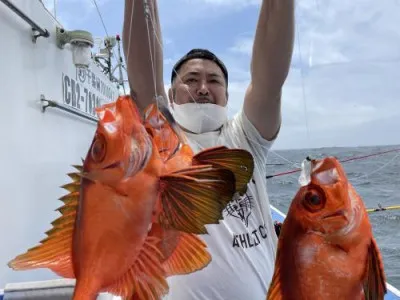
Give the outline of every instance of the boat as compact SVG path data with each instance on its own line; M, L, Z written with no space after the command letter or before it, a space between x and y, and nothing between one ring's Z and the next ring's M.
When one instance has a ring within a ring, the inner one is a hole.
M2 160L2 169L1 191L2 205L0 221L2 244L0 251L0 299L41 299L45 296L52 299L70 299L74 288L75 280L60 278L48 270L14 271L7 266L7 262L43 238L51 222L60 215L55 211L61 204L57 199L66 193L59 186L68 182L67 173L73 171L72 165L80 163L92 140L97 120L94 110L97 106L114 101L121 93L126 81L121 77L123 66L117 58L113 67L111 57L115 55L120 56L120 36L108 36L95 39L89 32L64 28L40 0L0 0L0 37L3 41L0 53L3 62L0 74L2 98L0 105L4 137L0 153ZM400 299L400 292L388 284L389 292L384 299ZM276 207L271 207L274 220L282 221L284 216ZM121 298L103 292L97 299L111 299L116 300ZM92 50L96 43L99 48L97 52ZM119 77L113 74L118 71Z
M44 233L49 229L50 223L60 215L55 210L62 205L57 199L67 192L59 187L68 182L67 173L73 171L72 165L81 163L81 158L85 156L93 137L97 121L94 108L105 103L115 101L121 91L122 81L113 74L118 74L120 66L107 64L107 57L117 54L119 43L117 36L95 38L88 32L80 30L68 30L61 25L39 0L0 0L0 37L3 41L0 53L2 64L0 75L2 101L0 107L3 128L2 143L0 154L2 158L1 203L0 229L2 238L2 246L0 250L0 288L2 288L0 299L22 299L24 294L33 294L45 290L47 295L51 295L51 291L58 291L60 295L49 298L56 299L63 299L62 295L70 293L73 288L74 281L60 279L51 272L46 270L19 272L14 271L7 266L8 261L45 237ZM120 299L103 293L98 299ZM102 46L96 53L96 43ZM70 295L63 298L70 299Z

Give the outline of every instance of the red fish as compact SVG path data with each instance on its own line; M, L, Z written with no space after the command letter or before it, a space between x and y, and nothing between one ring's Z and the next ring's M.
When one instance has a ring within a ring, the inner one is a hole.
M267 296L268 300L304 299L311 300L350 299L354 300L365 299L383 299L386 292L385 277L382 258L374 237L366 209L361 198L347 179L345 172L337 158L329 157L321 160L313 160L304 164L302 177L303 185L293 199L279 237L275 270Z
M167 160L178 150L180 143L179 137L168 122L165 117L160 111L156 104L151 104L145 109L144 116L144 122L146 129L153 138L154 142L157 146L159 151L160 157L165 161Z
M195 155L188 143L184 134L171 119L172 117L167 118L170 114L164 110L162 113L156 104L150 104L145 111L145 122L147 130L153 138L158 147L160 154L165 162L165 172L173 172L181 168L186 168L193 165L197 165L210 164L217 168L226 168L233 172L235 176L235 187L237 192L242 194L246 191L248 183L253 175L254 163L252 155L247 151L240 149L229 149L223 146L215 147L204 150ZM191 253L196 254L195 248L198 252L206 246L195 234L185 233L172 229L167 229L160 226L153 226L154 234L160 237L162 242L161 249L167 259L164 263L164 267L168 276L172 275L185 274L195 271L189 267L177 269L178 263L172 259L171 252L178 251L183 251L188 246L192 247ZM197 256L204 256L204 261L200 260L196 270L206 266L211 258L207 251L204 249L203 254ZM180 245L186 243L185 248L181 248ZM208 262L205 257L209 257Z
M227 169L215 168L210 165L198 165L185 168L170 168L175 171L166 172L165 163L160 157L158 149L151 136L147 133L134 103L130 97L122 96L113 103L105 105L98 109L99 122L94 138L80 172L70 174L74 181L64 186L70 193L60 199L65 203L59 210L63 215L52 223L53 228L47 232L48 237L41 241L39 245L18 256L9 263L10 267L16 270L48 268L63 277L76 278L73 300L96 299L99 292L107 292L124 297L130 297L134 294L140 299L158 299L169 291L162 262L166 259L158 247L160 240L152 233L152 226L197 234L207 233L206 224L218 223L222 216L222 211L235 192L235 175ZM198 262L183 262L190 266Z
M242 149L229 149L224 146L211 147L200 152L195 155L189 144L187 139L182 130L177 126L169 112L164 109L164 107L159 107L155 104L150 104L145 111L145 124L147 130L160 150L160 155L166 163L166 167L167 171L173 171L179 168L184 168L191 165L197 165L210 164L214 167L228 169L234 173L235 177L235 186L238 193L243 194L246 192L248 183L253 175L254 163L251 153Z
M217 167L227 168L233 172L235 176L235 186L237 192L242 193L246 191L247 184L250 180L253 173L254 166L254 162L251 154L245 150L235 149L229 149L225 147L218 147L207 149L195 155L189 145L183 133L172 120L167 121L169 113L165 111L162 114L156 104L152 104L145 110L145 119L146 129L153 138L165 162L165 172L173 172L179 168L185 168L192 165L199 165L207 163ZM195 234L182 232L174 229L162 227L154 223L149 235L158 237L160 241L158 246L163 255L164 259L162 265L167 276L188 274L200 270L208 265L212 258L206 248L206 244L198 237ZM132 300L141 299L137 295L133 295ZM187 264L188 261L193 264Z

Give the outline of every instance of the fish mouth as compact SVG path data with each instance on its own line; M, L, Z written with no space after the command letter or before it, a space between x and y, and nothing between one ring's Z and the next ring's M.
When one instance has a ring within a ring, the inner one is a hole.
M345 212L342 208L341 210L338 210L332 213L324 215L322 218L323 219L333 218L338 217L347 217L345 216Z

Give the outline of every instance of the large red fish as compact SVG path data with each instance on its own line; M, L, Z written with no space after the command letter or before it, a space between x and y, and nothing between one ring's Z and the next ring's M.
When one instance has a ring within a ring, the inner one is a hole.
M145 111L145 124L147 130L157 145L161 156L165 162L165 172L173 172L181 168L186 168L192 165L210 164L216 167L230 169L235 176L235 188L237 192L242 193L246 190L247 184L250 180L253 173L254 165L253 159L250 153L246 151L238 149L229 149L225 147L218 147L207 149L195 155L189 145L183 133L172 120L168 120L168 116L172 118L167 111L161 112L159 108L155 104L151 104ZM206 248L206 244L198 237L192 233L188 233L176 230L172 228L166 228L157 224L153 224L152 228L148 235L159 237L160 241L158 246L163 255L164 259L162 263L166 276L187 274L201 269L207 266L212 259ZM131 299L141 299L136 295Z
M165 271L161 263L166 260L158 246L160 241L158 237L149 233L153 226L198 234L207 233L206 224L218 223L222 216L222 211L235 192L235 178L231 171L206 165L189 166L185 168L171 168L175 171L166 172L165 163L160 157L157 146L146 130L140 118L138 111L130 97L118 97L116 102L102 106L98 111L99 121L95 136L79 173L69 174L73 179L72 183L63 187L71 192L62 198L65 204L59 210L63 215L52 223L54 228L47 232L48 237L37 246L18 256L9 263L10 267L17 270L40 268L47 268L64 277L77 279L73 299L96 299L98 292L108 292L128 298L134 294L140 299L157 299L168 292ZM175 259L184 259L182 251ZM185 266L198 263L185 261Z
M329 157L324 159L305 162L301 178L302 186L293 199L280 233L274 275L268 292L267 299L272 300L300 300L305 299L309 300L368 299L382 300L386 292L385 277L381 255L375 240L367 213L362 200L348 180L340 162L335 158Z

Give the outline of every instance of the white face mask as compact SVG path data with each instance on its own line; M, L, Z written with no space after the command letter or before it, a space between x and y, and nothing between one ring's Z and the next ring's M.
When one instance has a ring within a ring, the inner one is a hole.
M173 103L173 106L171 110L172 113L179 125L188 130L195 133L202 133L207 132L214 131L220 128L227 120L227 106L223 107L222 106L210 103L191 103L179 104Z

